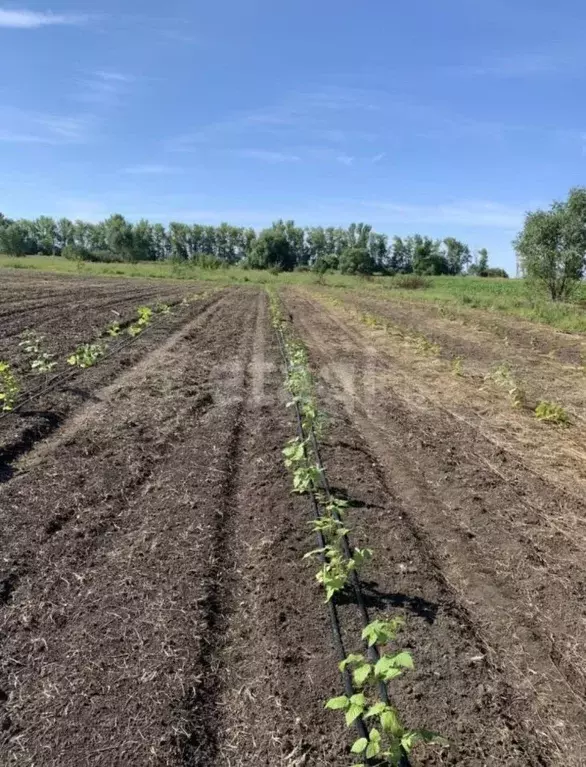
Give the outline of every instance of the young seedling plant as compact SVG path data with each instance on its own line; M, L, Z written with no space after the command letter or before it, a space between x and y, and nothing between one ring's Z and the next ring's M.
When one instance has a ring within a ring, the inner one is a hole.
M8 362L0 361L0 410L4 412L8 412L13 410L20 388Z
M22 339L19 343L19 347L21 347L29 359L31 370L35 373L40 374L50 372L56 367L57 363L54 359L54 355L48 353L43 347L44 337L39 335L33 330L27 330L22 335Z
M121 326L119 321L115 321L110 324L106 330L106 332L109 336L113 338L118 337L121 333Z
M445 741L436 734L424 729L412 730L405 727L402 723L397 709L380 696L381 684L386 690L386 684L414 667L412 656L407 651L392 652L390 646L404 622L399 616L388 620L377 620L369 624L362 632L362 639L371 647L377 647L379 660L374 664L363 654L351 654L339 664L340 672L351 668L354 687L360 691L351 696L341 696L330 699L325 705L327 709L344 711L346 724L349 728L359 717L376 722L378 726L371 728L368 737L360 737L353 744L351 750L353 754L362 755L368 760L376 759L379 766L397 767L417 743L423 742L447 745ZM355 767L367 767L364 763Z
M105 349L103 345L98 343L88 344L90 343L85 343L78 346L72 355L68 359L67 361L69 365L79 367L83 369L91 367L105 354Z
M548 401L540 401L535 410L535 416L538 420L562 426L569 426L570 420L567 412L561 405Z
M128 327L128 333L133 337L135 337L141 333L147 326L151 324L153 314L153 310L149 306L138 307L137 313L138 315L138 320Z
M313 448L314 442L309 436L320 418L313 391L313 381L309 370L307 354L302 346L289 338L285 331L286 327L276 296L270 292L270 306L273 327L281 334L288 361L286 387L293 399L287 405L299 407L303 436L290 440L283 451L286 466L293 474L293 492L314 494L321 512L318 518L309 523L313 531L319 534L324 545L306 554L304 559L319 559L319 568L315 577L324 589L327 603L345 588L351 576L373 557L371 549L349 549L347 537L351 532L345 521L347 502L328 495L321 490L322 468ZM368 732L368 736L358 738L352 745L352 753L364 757L371 765L374 758L381 767L398 767L418 742L446 743L440 737L426 730L410 730L402 724L397 710L389 704L386 694L386 684L414 666L412 656L406 651L392 652L389 646L395 639L404 620L398 617L388 620L374 620L363 630L362 639L369 648L377 647L376 661L362 654L351 654L339 664L340 672L351 671L356 694L332 698L326 704L327 709L344 711L346 724L349 728L359 718L377 723ZM367 767L365 762L356 767ZM385 694L381 698L381 687Z

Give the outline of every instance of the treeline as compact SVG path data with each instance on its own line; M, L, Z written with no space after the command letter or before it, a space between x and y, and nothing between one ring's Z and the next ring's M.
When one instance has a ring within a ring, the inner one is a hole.
M33 220L11 220L0 214L0 252L15 256L34 254L55 255L81 260L134 262L141 261L157 261L192 262L211 267L238 264L252 268L287 270L310 268L320 272L338 270L344 273L411 273L431 275L457 275L465 272L489 276L507 276L502 270L489 269L486 250L479 251L474 259L468 246L453 237L438 240L419 235L402 238L377 233L365 223L351 224L348 228L334 227L299 228L293 221L277 221L272 226L257 233L253 228L237 227L224 223L218 226L190 225L174 222L167 227L144 220L132 224L119 214L114 214L103 222L95 223L43 216Z

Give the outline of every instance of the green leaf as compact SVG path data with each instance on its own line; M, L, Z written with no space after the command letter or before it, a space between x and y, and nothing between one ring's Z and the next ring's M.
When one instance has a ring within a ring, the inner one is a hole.
M361 738L356 740L351 749L351 752L355 754L360 754L364 752L367 748L368 744L368 740L365 738Z
M379 754L381 750L381 736L379 732L374 727L369 734L369 742L368 746L366 750L366 757L371 758Z
M354 669L354 680L357 685L363 685L368 678L372 670L372 665L366 663Z
M409 669L414 669L414 665L412 657L409 652L401 652L392 657L393 662L396 667L404 668Z
M403 668L413 669L413 661L411 655L407 652L402 652L393 656L383 655L377 663L375 667L375 675L379 678L389 681L401 674Z
M410 731L404 734L401 739L401 745L408 754L418 742L433 743L444 746L448 746L449 745L448 741L436 733L422 729L423 730Z
M350 701L347 696L341 696L330 699L325 705L325 708L333 710L345 709L349 707Z
M358 693L351 696L350 701L351 704L360 706L363 708L366 706L367 702L365 697L363 693Z
M363 655L359 654L349 654L347 658L339 663L339 670L342 672L346 670L347 666L352 664L363 663L365 659Z
M363 707L356 705L350 705L345 715L346 721L347 726L349 726L359 717L360 717L363 712Z
M385 645L395 638L400 627L404 625L404 621L399 615L389 620L375 620L365 627L362 633L362 639L368 640L369 646L377 644Z
M369 718L380 715L386 708L386 704L383 702L379 702L370 707L365 715L365 718Z
M382 713L380 718L381 726L384 732L389 733L396 737L402 737L404 733L404 730L398 718L396 711L390 707L387 707L385 711Z

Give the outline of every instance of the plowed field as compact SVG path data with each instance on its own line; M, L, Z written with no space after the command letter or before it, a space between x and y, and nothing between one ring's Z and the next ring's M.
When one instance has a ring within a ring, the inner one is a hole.
M313 547L308 499L293 494L281 451L296 429L283 387L284 371L264 289L250 286L208 291L200 285L4 275L0 284L0 359L8 360L20 376L22 406L0 418L0 764L27 767L253 766L314 767L351 764L351 735L338 713L324 710L325 700L343 692L323 595L303 554ZM374 558L360 575L371 617L399 614L406 619L400 645L412 653L416 669L390 684L391 696L407 723L441 732L451 745L417 748L411 765L571 767L586 764L586 734L584 469L582 339L508 320L506 338L492 327L434 315L432 308L324 290L282 288L279 297L294 333L307 346L320 406L328 416L321 443L328 479L338 495L351 501L348 516L356 543L373 548ZM100 335L112 320L131 322L138 305L172 304L172 310L135 339L113 339L110 353L91 369L70 371L64 360L71 349ZM528 410L516 408L486 373L506 361L525 385L527 398L559 396L571 413L568 429L537 422ZM41 332L60 363L44 380L27 373L17 341L26 328ZM350 594L337 602L346 651L360 651L360 628ZM385 330L365 317L387 319ZM428 345L411 340L424 333Z

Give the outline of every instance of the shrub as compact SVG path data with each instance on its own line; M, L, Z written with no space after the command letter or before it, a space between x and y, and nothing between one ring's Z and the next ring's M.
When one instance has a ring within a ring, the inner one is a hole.
M196 256L192 263L197 266L204 269L215 270L222 268L226 265L221 259L216 256L210 254L202 253Z
M508 273L504 269L497 267L489 267L480 274L481 277L501 278L508 279L509 277Z
M313 270L320 274L324 274L328 271L334 271L338 270L340 263L339 257L335 254L329 254L327 255L321 255L317 257L313 265Z
M422 275L410 274L402 274L392 278L387 285L391 288L410 290L426 289L431 286L431 280Z
M67 245L62 249L61 255L65 258L69 260L88 260L90 254L88 250L84 248L72 245Z

